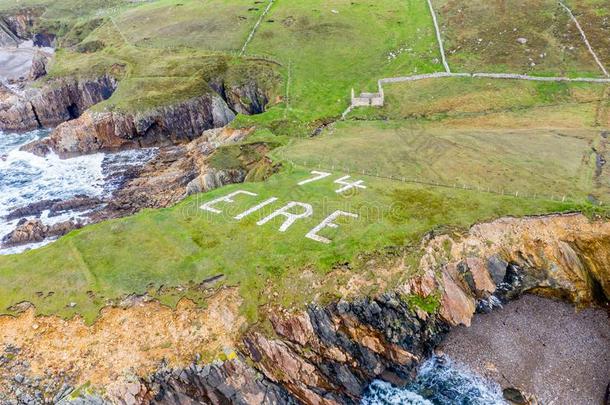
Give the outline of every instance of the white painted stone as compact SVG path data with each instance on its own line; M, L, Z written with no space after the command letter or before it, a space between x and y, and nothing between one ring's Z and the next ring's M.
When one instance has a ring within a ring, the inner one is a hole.
M221 211L213 206L217 204L223 202L230 203L234 202L233 198L240 194L252 196L256 196L258 194L247 191L242 190L238 190L231 193L226 196L215 199L202 205L200 209L211 212L217 214L223 213Z
M280 232L285 232L296 220L305 218L310 217L313 213L313 207L309 204L297 202L290 202L280 209L274 212L268 216L257 222L257 225L263 225L275 218L279 216L284 216L286 219L279 229ZM304 213L296 214L289 212L293 207L300 207L304 209Z
M346 181L352 177L348 175L341 178L335 181L334 183L339 184L345 186L335 191L339 194L351 189L354 188L366 189L367 187L363 185L365 181L361 180L360 180L353 182Z
M253 207L238 215L234 217L234 219L239 220L240 220L246 217L272 203L278 200L278 198L274 197L271 198Z
M342 211L336 211L328 217L317 226L310 231L306 236L308 238L322 243L329 244L332 242L329 239L318 235L318 232L327 227L332 228L337 228L339 225L333 222L340 216L346 216L354 218L358 218L357 214L350 213Z
M302 181L297 184L300 186L302 186L306 184L320 180L327 177L331 176L331 173L316 171L312 171L311 174L317 175L313 177Z

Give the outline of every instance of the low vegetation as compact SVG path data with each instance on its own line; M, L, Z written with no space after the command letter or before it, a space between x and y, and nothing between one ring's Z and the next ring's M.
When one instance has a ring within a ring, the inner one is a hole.
M269 294L274 292L290 306L309 302L321 293L311 286L341 263L348 263L352 273L367 270L359 258L390 247L415 250L424 233L439 227L467 227L479 221L506 215L524 215L588 209L582 205L442 188L433 188L393 181L357 176L353 180L364 178L367 188L344 195L337 194L335 180L346 175L338 171L329 178L300 187L295 183L311 177L308 170L296 167L274 176L265 182L230 186L205 194L194 196L169 209L144 211L132 217L96 224L72 233L49 246L19 255L0 257L0 309L25 300L33 302L39 312L70 316L77 313L92 321L97 316L99 309L111 300L131 294L148 292L169 304L175 304L180 297L186 295L202 303L200 282L222 274L224 284L239 285L244 301L243 311L253 321L258 315L258 307L272 299ZM298 221L285 232L277 231L284 218L278 218L260 227L255 223L291 200L312 204L313 217ZM336 229L327 228L320 234L334 241L328 245L305 238L307 233L335 210L357 213L360 217L339 219L340 227ZM236 190L247 190L259 196L237 196L234 204L218 204L224 214L217 215L199 209L200 205ZM270 197L280 198L276 203L239 221L232 219L238 214ZM332 291L336 292L340 287L340 280L333 280ZM307 268L312 274L310 279L299 278Z
M549 75L601 76L601 72L582 40L579 32L567 13L556 0L468 0L433 0L438 12L449 63L453 70L466 72L479 71L522 73Z
M26 6L46 7L40 24L60 34L58 53L48 78L112 74L122 81L113 96L93 109L142 111L212 91L208 83L218 80L238 85L252 80L269 90L271 106L263 115L239 116L231 125L258 128L245 143L219 149L209 161L214 169L254 168L248 182L193 196L171 208L144 211L132 217L87 226L46 247L18 255L0 257L0 312L15 313L17 303L30 300L40 313L69 317L79 313L90 323L104 305L115 304L129 294L149 294L172 306L184 295L203 305L210 281L240 287L244 312L252 322L258 318L260 306L271 302L291 306L333 298L349 285L352 274L368 279L359 292L370 295L398 280L375 281L385 265L372 266L369 259L408 255L399 277L409 277L417 271L419 241L430 230L460 230L482 221L508 215L519 216L571 211L603 213L598 203L607 195L607 174L601 164L607 157L604 131L609 128L607 90L604 85L540 83L471 79L440 79L386 86L386 104L384 108L355 110L346 121L335 122L349 104L350 91L375 91L378 78L443 71L432 22L425 0L346 1L342 0L275 0L242 57L239 52L268 3L251 0L174 1L90 1L0 0L0 10ZM550 0L523 2L435 0L452 64L457 71L479 70L598 76L597 70L563 12ZM298 221L285 232L279 232L279 218L260 226L255 222L291 200L311 204L314 216ZM360 215L356 218L338 218L339 228L321 231L332 243L323 245L304 236L336 209ZM215 215L198 208L204 203L237 190L246 190L258 196L237 196L234 204L219 205L225 215ZM347 175L364 180L367 188L339 195L334 181ZM279 200L238 222L233 216L272 196ZM302 186L296 185L316 169L333 172L328 178ZM410 297L412 304L432 313L438 306L437 296L426 300ZM601 8L592 0L575 5L591 13ZM260 151L279 147L266 156ZM525 46L516 40L526 36ZM256 161L265 161L258 171Z

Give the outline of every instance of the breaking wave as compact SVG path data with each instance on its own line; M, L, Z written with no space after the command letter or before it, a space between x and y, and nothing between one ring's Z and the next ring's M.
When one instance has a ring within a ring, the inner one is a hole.
M505 405L500 386L473 373L465 367L455 363L446 356L433 356L421 365L416 380L406 388L397 388L388 383L381 381L374 381L368 388L361 405L456 405L460 404L479 405Z
M61 159L53 153L43 157L19 150L24 145L48 136L49 130L37 130L25 133L0 133L0 239L13 230L20 219L6 220L6 215L13 210L36 202L48 200L67 200L77 196L102 197L110 195L121 182L117 180L127 167L141 164L151 158L156 151L152 149L125 151L111 154L99 153L66 159ZM47 225L73 219L79 219L87 212L70 212L50 218L43 212L40 218ZM10 254L41 246L49 242L50 241L8 249L0 249L0 254Z

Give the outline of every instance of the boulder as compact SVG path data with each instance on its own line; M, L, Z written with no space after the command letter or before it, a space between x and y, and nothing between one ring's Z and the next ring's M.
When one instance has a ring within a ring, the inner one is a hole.
M67 221L51 225L45 225L38 219L29 220L27 219L23 219L18 222L17 226L13 231L2 238L2 247L11 247L41 242L48 238L63 236L73 230L83 226L80 222Z

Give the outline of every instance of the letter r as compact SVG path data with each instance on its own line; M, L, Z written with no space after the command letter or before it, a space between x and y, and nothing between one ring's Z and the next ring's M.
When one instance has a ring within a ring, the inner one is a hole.
M285 232L296 220L304 218L309 217L313 214L313 209L311 205L305 203L295 202L289 202L287 205L274 212L268 216L257 222L257 225L263 225L275 218L279 216L283 216L287 218L286 219L279 229L280 232ZM297 206L302 208L305 210L299 214L294 214L288 211Z

